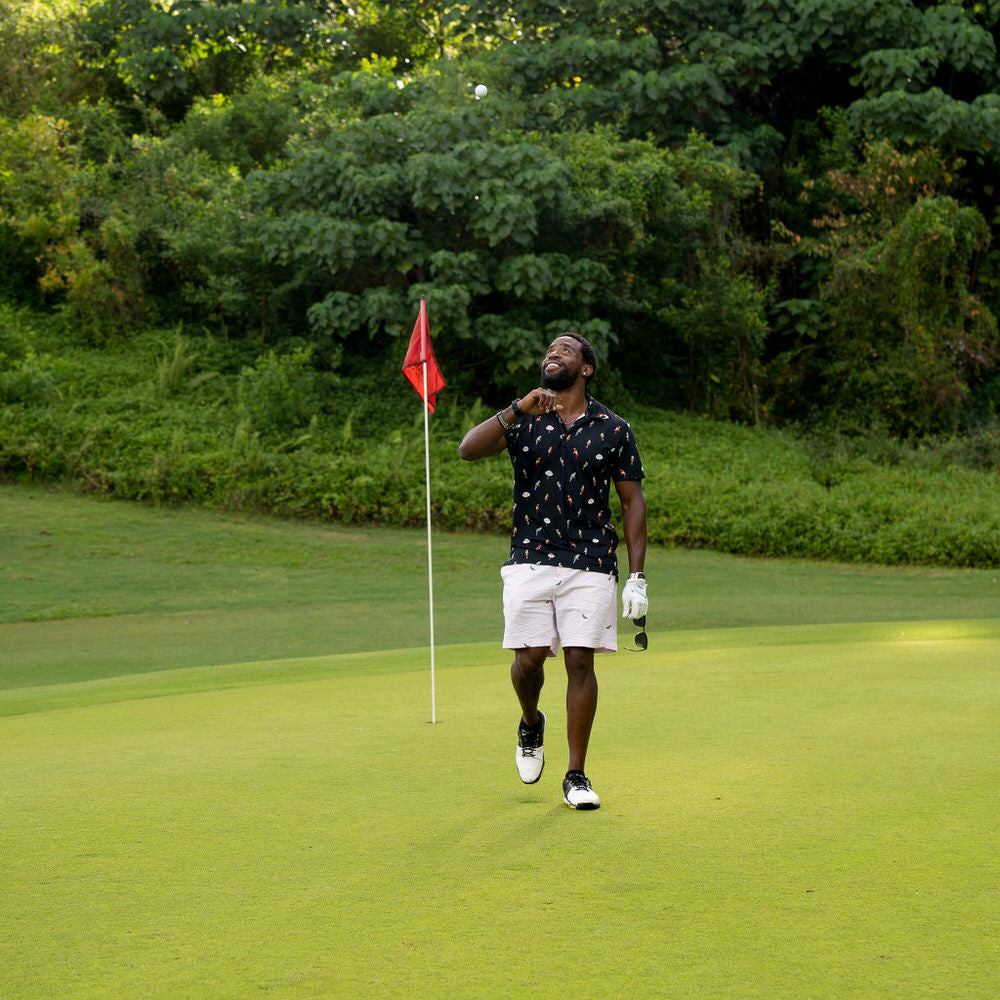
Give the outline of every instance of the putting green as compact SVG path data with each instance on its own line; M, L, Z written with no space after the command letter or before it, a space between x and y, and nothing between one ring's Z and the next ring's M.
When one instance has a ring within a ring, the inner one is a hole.
M542 701L549 718L546 771L537 786L520 786L512 764L516 715L503 653L490 643L438 650L437 725L431 726L426 653L414 650L177 671L45 688L45 695L21 691L20 714L0 719L3 818L0 994L7 998L429 997L494 998L517 989L542 997L710 998L993 997L1000 978L996 724L1000 714L1000 619L960 622L754 628L651 634L651 652L600 659L601 703L588 769L605 805L595 813L576 813L561 805L560 781L565 759L562 667L554 660Z

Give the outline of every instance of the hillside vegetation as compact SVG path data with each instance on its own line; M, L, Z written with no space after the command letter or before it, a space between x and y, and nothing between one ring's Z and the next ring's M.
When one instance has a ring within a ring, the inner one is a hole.
M306 352L268 356L244 365L231 345L211 339L192 344L176 333L144 335L106 350L65 346L62 335L31 329L34 344L14 378L8 374L0 389L22 399L7 404L0 418L0 464L9 479L52 482L100 494L168 504L189 503L343 522L415 525L425 519L423 426L420 401L392 364L363 384L313 372ZM620 398L613 401L631 418L642 448L652 541L747 554L804 556L839 560L986 567L1000 565L1000 437L990 433L924 442L919 449L884 437L853 438L834 433L804 435L763 426L749 427L685 413L670 413ZM437 528L507 531L511 496L509 464L503 456L471 465L457 458L457 445L464 431L493 412L481 399L447 392L430 420L433 516ZM49 336L61 350L44 351Z
M987 500L996 483L1000 393L1000 255L995 248L1000 142L999 13L982 3L875 0L522 3L338 3L330 0L0 0L0 474L149 500L222 504L338 519L409 523L420 517L419 415L398 371L422 295L447 386L433 424L440 523L497 527L506 520L505 469L463 468L452 447L468 423L534 385L541 346L568 327L591 338L602 357L597 394L635 421L646 454L655 538L738 551L981 565L996 561L996 523Z

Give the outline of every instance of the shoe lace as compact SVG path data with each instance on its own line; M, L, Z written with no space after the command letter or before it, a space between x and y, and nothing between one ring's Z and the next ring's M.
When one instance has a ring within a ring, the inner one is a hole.
M574 774L567 777L572 789L584 791L592 791L590 780L583 774Z
M536 732L522 728L519 732L519 737L518 741L522 756L529 756L534 757L537 750L542 746L543 734L541 730Z

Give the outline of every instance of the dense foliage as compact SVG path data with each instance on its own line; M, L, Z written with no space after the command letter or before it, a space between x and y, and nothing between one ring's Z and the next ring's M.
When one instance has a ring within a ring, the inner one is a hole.
M408 509L384 471L367 480L362 455L375 451L400 470L415 400L404 396L398 370L421 295L426 297L437 355L449 384L444 411L467 417L532 385L541 347L555 332L573 327L593 339L602 357L599 393L612 405L657 407L766 427L800 427L844 441L898 441L939 456L960 438L991 468L1000 402L1000 255L995 248L1000 147L999 7L968 0L596 0L469 4L311 0L0 0L0 386L4 409L0 472L83 477L95 488L144 497L208 499L253 492L264 505L352 518ZM663 536L747 549L678 519ZM468 514L475 523L495 518L494 497ZM333 487L313 460L342 468ZM465 492L474 488L442 458Z
M314 370L309 347L242 360L232 342L213 337L191 340L175 332L143 334L105 347L69 346L58 330L33 327L30 315L0 310L5 335L0 349L17 351L21 339L23 359L0 376L0 466L9 478L80 484L95 493L165 504L189 503L349 522L416 525L425 518L423 423L412 392L393 363L378 369L384 391L372 395L364 383ZM1000 435L986 430L951 439L926 439L917 450L884 435L863 440L834 432L804 436L761 426L755 428L631 404L630 412L649 475L645 483L651 540L746 554L978 567L1000 566L1000 506L996 505ZM433 518L436 528L509 531L511 485L509 464L504 455L473 465L458 459L456 444L466 429L493 412L484 405L447 392L430 422Z
M0 0L0 295L61 313L93 345L174 323L281 351L292 341L313 346L312 366L357 377L399 351L420 294L426 295L442 363L454 389L501 396L518 384L551 331L573 325L592 336L626 388L650 403L754 422L832 421L857 433L872 423L911 438L989 423L998 401L997 254L991 249L1000 112L996 13L985 3L900 0L659 0L458 4L200 0ZM481 101L472 92L479 80L491 88Z

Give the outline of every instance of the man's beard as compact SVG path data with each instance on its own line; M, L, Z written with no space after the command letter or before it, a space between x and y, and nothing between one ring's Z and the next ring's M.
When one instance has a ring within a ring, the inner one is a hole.
M575 380L570 374L566 368L563 367L550 374L542 371L541 384L542 388L549 389L555 391L561 391L569 389L573 384Z

